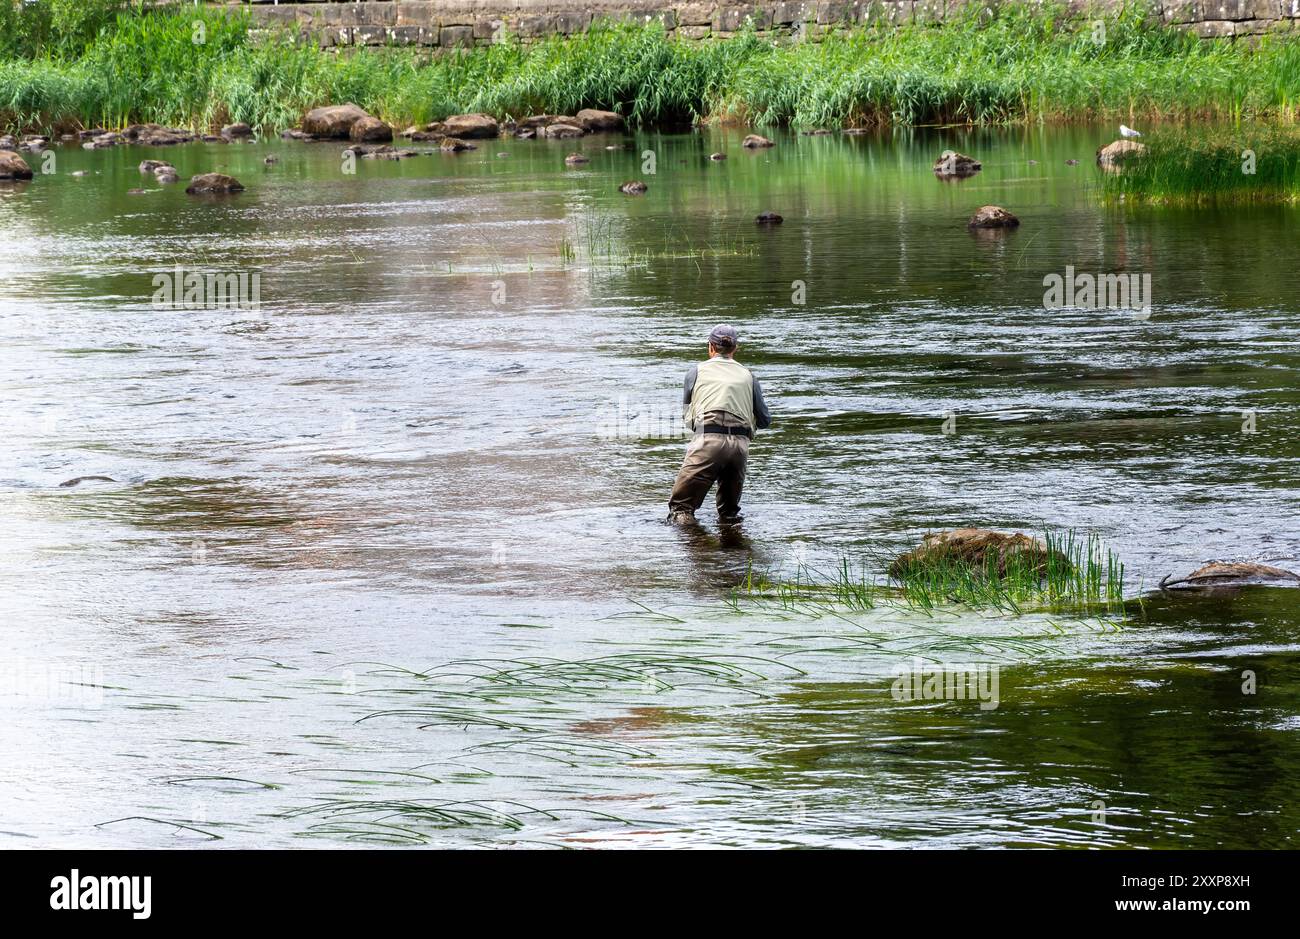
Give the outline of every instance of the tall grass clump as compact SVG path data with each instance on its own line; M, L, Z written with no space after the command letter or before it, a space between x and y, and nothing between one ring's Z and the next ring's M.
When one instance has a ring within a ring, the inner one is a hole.
M753 599L789 612L816 613L865 611L884 604L928 613L955 607L1019 614L1028 612L1123 613L1124 605L1125 568L1119 557L1094 534L1071 531L1044 534L1040 550L989 552L977 563L955 553L926 552L879 565L889 567L889 575L873 576L865 563L854 565L844 558L834 570L824 573L801 567L788 577L771 576L750 569L732 594L733 603Z
M1230 204L1296 202L1300 197L1300 127L1253 124L1213 130L1161 129L1144 137L1145 151L1126 160L1117 172L1106 174L1102 187L1108 199L1171 204L1223 203Z
M1209 118L1294 120L1300 100L1300 40L1265 36L1254 47L1220 40L1206 41L1151 20L1146 8L1135 4L1105 18L1105 42L1098 42L1093 17L1067 16L1062 5L967 5L941 27L920 23L837 28L816 43L767 38L746 31L724 40L697 42L669 36L660 24L597 24L584 34L431 53L412 48L333 50L295 41L292 35L252 37L248 16L200 7L143 8L137 0L44 0L37 4L0 3L0 123L48 130L60 122L107 123L150 121L197 126L238 119L271 131L291 125L311 106L350 100L394 124L421 123L458 112L485 111L501 117L573 112L587 106L617 110L639 124L711 120L808 127L944 123L997 123L1118 117L1132 123ZM204 24L205 42L193 42L194 21Z
M1042 539L1046 551L989 552L982 563L972 563L954 555L936 552L895 568L892 578L907 604L928 610L947 604L1019 612L1027 609L1052 611L1100 609L1115 610L1123 608L1124 564L1093 532L1081 536L1072 530L1062 533L1046 533Z

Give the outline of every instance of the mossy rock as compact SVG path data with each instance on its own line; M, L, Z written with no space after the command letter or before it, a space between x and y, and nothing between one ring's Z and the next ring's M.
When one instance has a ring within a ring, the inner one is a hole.
M898 556L889 566L889 576L899 580L927 566L965 566L976 572L996 572L1000 576L1006 576L1009 567L1022 567L1035 570L1041 576L1046 574L1050 559L1059 569L1068 570L1072 566L1066 555L1051 549L1042 540L1020 533L1008 533L976 528L961 528L926 535L919 546Z

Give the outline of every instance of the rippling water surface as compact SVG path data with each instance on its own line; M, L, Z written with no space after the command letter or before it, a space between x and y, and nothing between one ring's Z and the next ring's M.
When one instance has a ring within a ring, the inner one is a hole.
M1092 153L1105 129L779 138L772 151L743 152L739 132L485 143L470 153L343 166L337 144L204 145L166 151L56 149L58 173L0 191L0 374L6 429L0 474L1 842L10 846L533 845L1289 846L1296 837L1300 724L1297 592L1265 588L1222 597L1149 596L1127 621L951 612L793 610L729 597L747 570L831 569L845 556L869 567L941 526L1096 530L1124 557L1132 597L1206 559L1249 559L1300 568L1296 209L1197 210L1101 208ZM684 533L661 522L683 445L675 424L681 377L714 322L735 322L775 413L754 445L741 530ZM890 692L896 668L921 658L1000 666L998 707L967 701L897 703ZM1155 304L1149 320L1122 310L1043 309L1044 275L1149 272ZM259 274L259 309L156 309L152 278L175 267ZM147 155L173 160L182 175L223 168L249 187L235 198L207 202L144 182L135 165ZM985 171L956 185L935 180L928 165L950 145L983 158ZM1024 223L1005 237L972 237L963 222L985 202L1009 207ZM616 192L631 177L650 183L643 198ZM786 217L771 230L752 223L763 209ZM563 155L578 147L592 162L566 170Z

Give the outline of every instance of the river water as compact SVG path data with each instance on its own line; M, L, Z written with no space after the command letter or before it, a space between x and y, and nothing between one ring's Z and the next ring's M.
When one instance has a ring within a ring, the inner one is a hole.
M0 376L6 425L0 510L0 845L69 847L444 846L1291 846L1300 826L1300 592L1262 588L1225 596L1162 596L1151 587L1208 559L1254 559L1300 570L1296 209L1104 208L1092 156L1107 128L779 136L773 150L742 151L739 131L481 143L473 152L346 165L336 144L198 145L168 150L55 148L54 172L0 191ZM963 525L1098 532L1127 564L1127 617L800 608L730 595L747 571L832 570L844 557L872 572L927 531ZM682 375L718 321L734 322L775 417L753 445L743 527L685 533L662 522L684 442L676 422ZM1074 272L1150 274L1151 310L1044 308L1045 276ZM998 670L996 708L968 700L898 701L890 691L899 669L934 660ZM256 274L259 304L244 309L158 306L154 278L186 271ZM244 194L208 201L148 182L135 167L146 156L241 178ZM986 202L1007 206L1024 224L1005 236L973 237L964 220ZM958 184L938 181L928 167L946 146L981 157L984 171ZM650 185L640 198L616 191L632 177ZM780 227L753 224L765 209L785 216Z

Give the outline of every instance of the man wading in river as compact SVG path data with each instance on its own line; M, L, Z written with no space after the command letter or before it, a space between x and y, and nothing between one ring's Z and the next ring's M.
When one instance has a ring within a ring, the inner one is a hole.
M739 342L737 331L729 325L719 325L709 334L708 360L690 368L686 376L683 399L685 424L696 433L690 443L670 497L668 521L678 524L695 524L695 514L714 482L718 484L716 500L720 523L731 524L741 521L740 505L750 442L756 430L770 427L770 415L759 384L748 369L736 362L733 357Z

